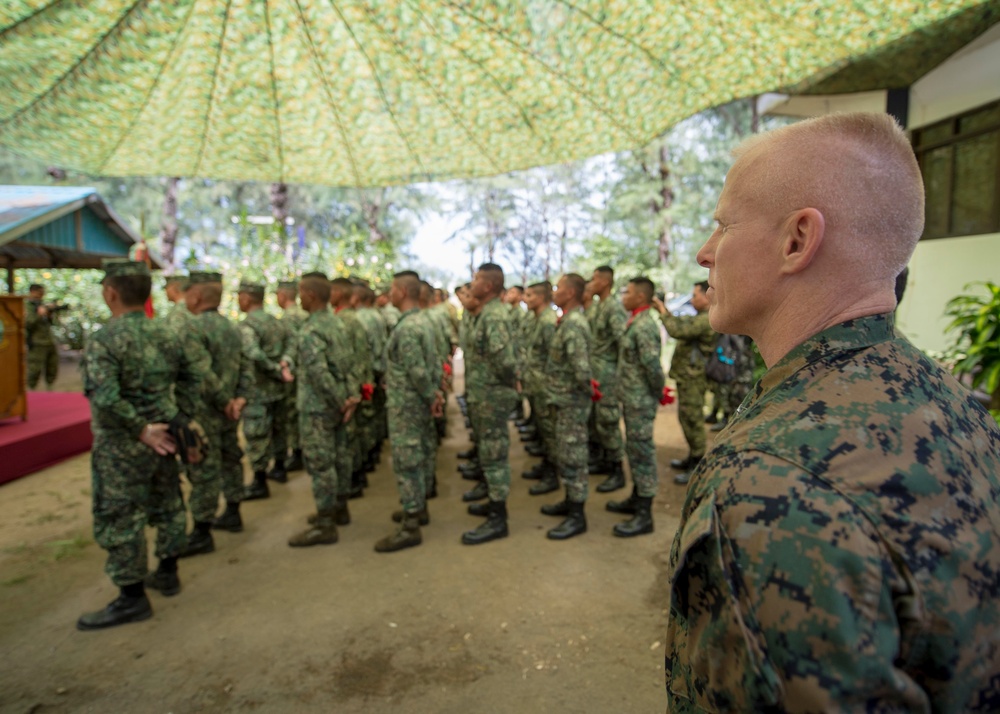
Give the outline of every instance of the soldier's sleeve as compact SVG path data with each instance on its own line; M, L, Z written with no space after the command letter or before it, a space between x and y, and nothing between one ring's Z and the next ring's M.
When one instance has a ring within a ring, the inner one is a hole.
M266 355L260 346L259 339L254 329L244 320L239 326L241 333L244 354L251 363L277 381L281 381L281 370L280 363L272 360Z
M365 384L369 384L373 382L372 360L371 348L368 342L366 333L359 321L352 323L353 345L357 372L356 376L358 385Z
M304 380L310 390L327 404L339 409L348 398L345 382L348 376L343 374L343 379L338 381L331 370L331 365L328 358L327 346L313 330L302 332L299 339L300 350L299 379Z
M635 337L637 344L637 349L639 356L639 368L642 372L642 377L649 390L650 394L658 398L662 392L665 382L661 359L662 344L659 330L653 322L645 322L651 329L637 329ZM640 326L636 325L633 330Z
M711 332L711 328L706 321L697 320L697 316L675 316L668 313L661 316L662 321L667 331L668 335L676 339L692 339L704 337Z
M499 381L504 384L512 384L518 376L518 362L509 322L505 319L496 319L484 326L487 340L487 350L490 356L490 364Z
M434 402L435 394L441 383L441 370L435 348L427 333L404 323L400 329L398 350L398 354L406 355L405 369L410 386L420 397L428 406Z
M888 555L881 551L879 535L863 512L827 484L783 460L763 453L737 453L720 457L716 468L726 475L723 485L694 503L677 536L672 557L671 600L666 656L668 697L712 711L751 711L778 710L791 712L906 711L892 685L904 674L893 670L900 646L899 622L908 603L897 613L890 585L894 578Z
M222 385L212 368L212 358L201 338L203 328L192 320L183 332L181 353L178 372L175 382L175 393L178 403L184 405L192 405L202 402L221 412L228 402L229 395L222 395Z
M625 331L629 317L623 306L616 300L612 305L609 311L608 320L609 333L611 334L616 348L620 347Z
M119 359L107 343L107 336L99 333L90 340L85 356L87 381L85 385L86 394L94 410L100 410L104 422L113 422L118 429L138 438L147 421L138 414L133 405L121 397L119 377L122 369Z
M573 329L566 335L565 344L565 350L567 361L572 367L576 382L581 390L590 391L592 374L590 364L589 346L585 326L581 325L570 325Z

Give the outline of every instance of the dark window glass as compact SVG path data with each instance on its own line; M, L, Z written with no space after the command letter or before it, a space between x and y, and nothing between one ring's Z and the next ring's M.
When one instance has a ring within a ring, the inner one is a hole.
M999 132L995 131L955 144L954 187L952 193L952 210L951 233L957 235L972 235L991 232L996 229L994 217L994 205L997 195L997 145Z

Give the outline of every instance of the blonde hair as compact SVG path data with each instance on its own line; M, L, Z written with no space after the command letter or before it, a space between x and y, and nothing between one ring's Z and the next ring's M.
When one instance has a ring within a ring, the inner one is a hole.
M894 279L908 263L924 228L924 190L920 170L905 131L888 114L844 113L809 119L748 139L733 152L737 160L730 177L740 176L740 197L773 214L778 222L795 211L809 206L823 213L830 247L864 279Z

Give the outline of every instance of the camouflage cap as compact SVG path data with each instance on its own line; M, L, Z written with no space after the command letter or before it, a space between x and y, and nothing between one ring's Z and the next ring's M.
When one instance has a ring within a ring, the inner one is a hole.
M109 277L132 276L149 276L150 272L148 267L145 262L135 261L128 259L106 259L102 261L102 268L105 272L105 278Z
M168 286L177 283L181 284L182 288L186 289L189 283L189 276L182 273L175 273L164 277L164 286Z
M298 280L290 280L288 281L282 281L278 283L278 289L293 290L297 290L298 286Z
M244 280L240 282L238 292L241 293L247 293L261 299L264 297L265 292L265 288L264 284Z
M218 272L198 271L192 271L189 278L188 284L190 285L210 283L220 283L224 280L222 274Z

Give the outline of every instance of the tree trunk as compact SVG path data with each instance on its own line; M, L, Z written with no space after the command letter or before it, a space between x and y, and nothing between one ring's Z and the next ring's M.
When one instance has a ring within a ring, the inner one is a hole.
M177 193L179 181L179 177L166 178L166 184L163 207L163 218L160 233L160 251L165 264L164 267L168 274L173 273L175 253L175 246L178 233L177 214Z
M658 249L658 259L661 266L666 266L670 257L672 249L670 209L674 198L674 194L670 185L671 173L669 163L669 154L665 138L659 147L659 160L660 200L656 210L659 226Z
M756 95L750 98L751 108L751 127L750 129L752 134L757 134L759 131L759 121L760 119L758 111L758 96Z
M284 228L289 215L288 206L289 200L287 183L271 183L270 190L270 200L272 215L274 219L277 232L284 234Z
M360 191L362 214L369 232L369 239L370 243L375 244L388 241L387 237L380 227L380 220L384 209L385 197L384 189L380 198L373 199L367 191Z

